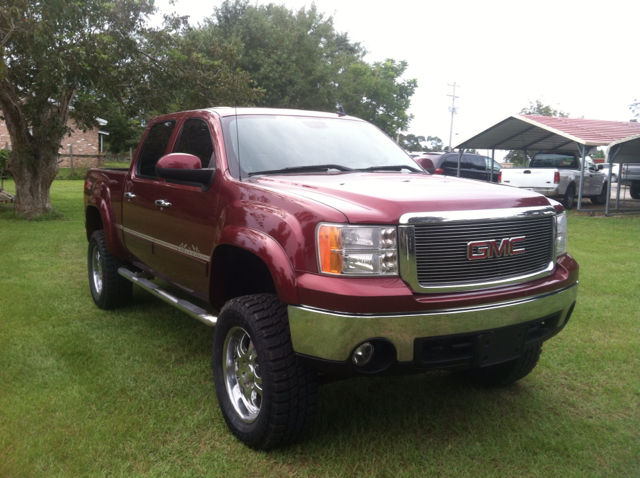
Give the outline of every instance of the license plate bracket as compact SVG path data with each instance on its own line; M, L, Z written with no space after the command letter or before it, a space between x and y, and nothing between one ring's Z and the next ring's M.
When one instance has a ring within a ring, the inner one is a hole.
M525 342L528 326L518 327L492 331L477 336L475 347L475 360L474 367L484 367L501 363L514 359L521 355Z

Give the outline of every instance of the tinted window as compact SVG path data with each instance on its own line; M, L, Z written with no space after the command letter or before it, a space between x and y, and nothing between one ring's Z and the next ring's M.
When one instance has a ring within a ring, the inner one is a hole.
M502 168L499 163L492 160L492 158L486 157L485 158L487 170L491 170L491 166L493 162L493 167L494 171L498 171Z
M469 169L471 169L479 171L486 171L486 163L484 157L476 156L468 156L467 159L469 165Z
M186 153L194 155L200 159L202 164L202 168L214 167L215 163L213 155L214 151L211 135L207 123L200 119L189 119L184 123L177 142L174 148L174 152Z
M446 158L443 163L443 168L453 168L457 170L458 164L458 157L457 155L453 155ZM465 167L462 164L461 167Z
M156 177L155 170L155 166L158 161L165 153L172 133L175 126L175 120L158 123L151 127L143 145L137 163L137 171L139 175L145 176Z

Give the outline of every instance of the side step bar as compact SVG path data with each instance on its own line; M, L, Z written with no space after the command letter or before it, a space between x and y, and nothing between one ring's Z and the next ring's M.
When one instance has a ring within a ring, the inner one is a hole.
M119 274L128 280L150 292L154 295L185 313L191 317L196 319L209 326L215 327L217 320L217 316L212 315L207 311L183 299L178 298L160 288L158 285L145 278L142 274L137 274L124 267L118 269Z

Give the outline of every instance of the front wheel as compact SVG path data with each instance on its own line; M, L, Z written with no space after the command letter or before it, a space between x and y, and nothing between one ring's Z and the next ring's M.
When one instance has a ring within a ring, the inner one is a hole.
M536 344L524 350L522 355L515 360L505 363L477 369L471 369L461 372L464 376L474 382L487 386L507 386L525 377L534 369L538 362L542 348L542 344Z
M630 190L630 194L633 199L640 199L640 181L632 181L631 183Z
M590 199L593 204L600 205L605 204L608 192L608 184L604 183L600 194L596 196L592 196Z
M575 203L575 195L576 191L575 186L574 184L570 184L567 188L566 192L565 193L563 202L565 209L570 210L572 209Z
M123 262L109 252L104 235L104 231L98 230L93 233L90 239L89 243L87 260L88 264L88 275L92 297L96 305L102 309L112 309L124 305L131 297L133 284L118 274L118 268L122 266Z
M251 448L265 450L288 444L300 438L311 426L316 409L317 387L316 373L308 369L294 353L290 336L286 306L270 293L240 297L229 301L222 310L215 329L212 362L216 392L220 408L227 425L235 436Z

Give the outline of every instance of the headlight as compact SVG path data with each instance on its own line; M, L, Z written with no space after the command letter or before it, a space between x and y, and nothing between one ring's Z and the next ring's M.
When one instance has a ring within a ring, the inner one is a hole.
M387 226L358 226L327 224L320 224L317 229L317 245L320 271L324 273L351 275L378 275L389 276L398 274L396 228Z
M567 216L564 212L555 217L556 223L556 257L561 255L567 253Z

